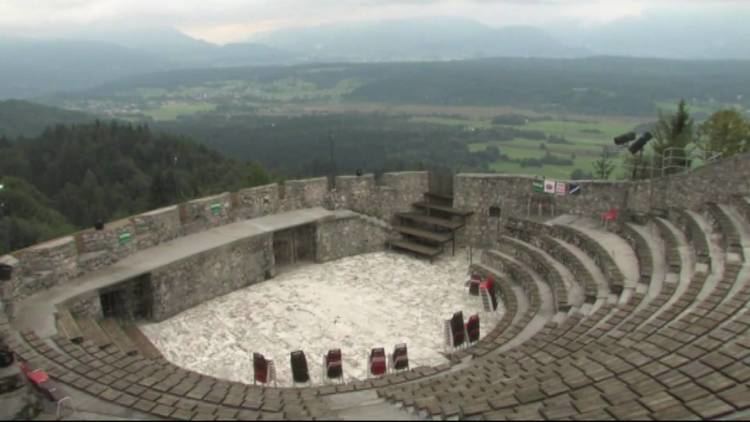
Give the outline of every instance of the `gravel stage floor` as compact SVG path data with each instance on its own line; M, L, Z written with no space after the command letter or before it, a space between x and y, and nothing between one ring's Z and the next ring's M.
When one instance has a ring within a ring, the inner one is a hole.
M302 349L306 354L313 384L322 384L322 357L329 348L342 348L346 380L367 378L366 359L371 347L385 347L388 354L396 343L408 343L411 367L440 364L447 361L441 354L444 350L443 321L450 318L454 311L462 310L466 319L475 312L480 314L483 334L502 317L502 307L492 314L482 312L479 297L469 295L465 283L469 263L466 251L457 251L456 257L446 256L433 263L390 252L381 252L357 256L322 264L311 264L284 271L275 278L209 301L160 323L142 325L142 330L170 361L189 369L219 378L252 383L252 352L259 352L275 362L279 387L291 385L289 352Z

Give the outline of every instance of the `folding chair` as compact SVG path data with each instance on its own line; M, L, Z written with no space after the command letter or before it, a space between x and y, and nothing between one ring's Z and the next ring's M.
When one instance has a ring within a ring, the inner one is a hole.
M377 377L385 375L387 371L387 367L386 356L384 348L372 348L368 360L368 367L370 375Z
M453 316L450 324L453 342L452 345L455 349L465 344L465 330L463 316L462 311L457 311Z
M610 221L615 221L618 219L618 215L619 213L617 208L612 208L606 212L601 215L602 221L603 221L603 225L606 227Z
M469 343L474 343L478 341L480 337L480 322L479 315L475 314L470 317L466 325L466 330Z
M390 356L390 360L389 365L393 372L397 371L408 370L409 368L409 363L407 345L402 343L395 346L393 352Z
M465 283L469 288L469 294L473 296L479 296L479 285L482 280L481 275L477 273L472 273L469 280Z
M339 379L342 383L344 379L343 375L342 354L340 349L330 349L327 354L323 356L323 364L322 366L324 374L322 378L330 380L335 379Z
M497 308L496 285L493 277L490 276L485 280L492 304L493 310L496 310Z
M303 351L300 350L298 351L291 352L290 357L291 367L293 379L294 384L301 383L306 383L310 382L309 370L307 362L306 357Z
M41 369L32 370L26 361L19 361L19 365L22 372L26 378L32 385L36 391L40 392L47 400L55 404L56 408L56 415L57 419L61 419L65 404L72 411L71 415L75 414L76 410L73 404L71 397L64 392L57 384L51 381L47 373Z

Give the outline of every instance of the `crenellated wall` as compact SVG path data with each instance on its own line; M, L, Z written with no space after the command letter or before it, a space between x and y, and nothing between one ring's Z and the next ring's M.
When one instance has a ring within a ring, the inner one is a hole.
M12 278L0 286L0 300L5 308L12 309L11 303L38 292L109 266L135 253L178 238L235 222L306 208L323 207L330 210L350 209L369 216L389 221L395 212L406 210L428 190L428 172L400 172L384 174L379 186L372 175L337 177L336 189L330 189L327 178L312 178L243 189L237 192L219 194L148 212L106 224L102 230L87 229L69 236L32 246L2 258L14 267Z
M733 203L738 195L743 196L750 195L750 154L743 154L716 162L689 172L638 182L616 181L576 181L581 187L580 193L573 195L555 195L534 193L532 185L537 178L532 176L489 174L458 174L454 180L454 207L474 211L460 237L461 243L478 246L486 242L486 233L502 232L503 223L509 217L535 218L540 216L547 218L566 213L591 216L595 217L612 208L624 209L645 212L658 208L664 209L673 207L699 210L706 202ZM490 216L490 207L499 207L500 217Z
M390 223L395 213L410 210L413 203L423 199L423 194L429 190L429 176L427 172L385 173L378 181L373 175L335 177L335 188L330 189L327 178L294 180L196 199L185 203L152 211L107 224L102 231L90 229L72 235L33 246L0 259L11 262L14 269L11 280L0 285L0 297L6 309L14 301L111 265L132 254L181 237L232 223L294 210L321 207L331 210L348 210ZM459 243L481 246L488 240L488 233L501 233L507 217L535 217L541 212L545 218L565 213L597 216L611 208L629 209L647 212L651 209L672 207L700 209L706 201L734 203L738 195L750 195L750 154L743 154L708 165L691 172L641 182L605 181L577 181L582 186L580 194L559 196L533 193L532 182L536 179L530 176L487 174L458 174L454 180L454 207L474 211L463 231L459 232ZM387 223L381 234L368 232L364 222L342 219L323 229L320 236L329 237L336 231L359 233L379 245L387 232ZM318 251L321 260L347 255L342 246L335 246L330 250ZM499 207L500 216L490 216L490 207ZM370 251L371 246L355 246L350 246L354 250Z

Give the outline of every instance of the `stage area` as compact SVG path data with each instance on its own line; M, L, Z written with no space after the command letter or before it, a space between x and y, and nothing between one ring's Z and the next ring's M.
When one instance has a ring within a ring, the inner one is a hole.
M170 361L186 368L220 378L249 383L253 382L252 353L259 352L275 362L279 386L291 386L290 352L300 349L306 354L313 384L323 384L321 371L322 357L330 348L342 348L346 380L367 378L366 359L372 347L384 347L389 354L396 343L408 343L410 367L438 365L448 361L441 354L444 350L443 321L450 318L455 311L462 310L466 319L475 312L480 314L483 336L503 315L502 303L494 314L481 313L481 299L470 295L463 283L467 278L468 256L466 251L457 251L456 257L446 256L431 263L399 254L382 252L360 255L322 264L311 264L287 270L275 278L206 302L161 323L142 325L142 330Z

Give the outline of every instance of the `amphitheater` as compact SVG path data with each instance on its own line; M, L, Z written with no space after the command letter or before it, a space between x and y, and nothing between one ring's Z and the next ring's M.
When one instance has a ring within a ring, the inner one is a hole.
M433 190L428 172L386 173L377 179L372 175L298 180L226 193L148 212L31 247L0 258L0 331L16 363L0 362L0 418L264 420L275 419L472 419L476 420L599 419L745 419L750 417L750 274L747 264L750 242L750 155L739 155L682 174L636 182L581 181L579 193L564 195L536 193L534 177L488 174L456 174L448 197ZM383 348L388 355L400 342L408 345L409 367L396 371L390 358L387 372L372 374L371 348ZM450 320L458 310L481 321L478 339L457 344ZM343 379L326 379L323 354L337 348L343 352ZM297 382L289 353L303 350L309 365L309 382ZM494 298L483 281L480 296L470 294L469 277L494 280ZM259 377L256 357L275 378ZM602 214L617 209L616 220L603 222Z

